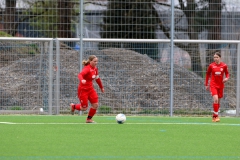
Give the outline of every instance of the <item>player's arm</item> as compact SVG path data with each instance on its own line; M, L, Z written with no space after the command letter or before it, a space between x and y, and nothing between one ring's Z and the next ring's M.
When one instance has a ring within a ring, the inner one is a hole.
M206 73L205 84L206 91L209 87L208 83L209 81L209 79L211 75L211 70L212 72L211 66L209 66Z
M96 80L96 81L98 85L102 92L104 92L104 88L102 84L101 80L98 76Z
M85 66L79 74L78 73L78 78L81 83L84 84L86 83L86 81L83 77L89 72L89 69L86 67Z
M102 92L104 92L104 88L101 80L98 74L98 69L96 74L97 76L96 77L96 81L98 85Z
M227 80L228 82L229 77L230 77L227 65L225 68L225 79L224 77L223 82L224 84Z

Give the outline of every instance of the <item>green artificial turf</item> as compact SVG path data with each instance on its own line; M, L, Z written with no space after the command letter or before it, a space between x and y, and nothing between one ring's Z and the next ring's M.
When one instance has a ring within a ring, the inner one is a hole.
M229 118L223 117L219 123L212 123L210 117L195 117L191 118L187 117L163 117L127 116L127 121L123 124L117 124L114 116L95 116L94 120L98 123L94 124L85 124L85 116L42 116L42 115L28 116L4 115L0 117L0 160L15 159L99 159L120 159L124 160L129 159L217 159L240 159L240 118Z

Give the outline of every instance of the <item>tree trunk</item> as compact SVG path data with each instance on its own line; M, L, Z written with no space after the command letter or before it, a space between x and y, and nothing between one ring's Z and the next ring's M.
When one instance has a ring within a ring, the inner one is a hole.
M198 75L201 77L203 77L203 70L202 68L200 55L199 48L199 44L195 43L191 43L188 45L188 49L185 49L189 51L188 52L191 58L191 67L192 71L193 71Z
M221 40L221 10L222 0L209 0L209 7L208 18L209 16L208 23L208 40ZM213 61L213 55L216 50L220 49L220 44L209 44L208 47L208 49L206 53L206 68L207 68L209 64Z
M6 0L6 5L4 19L4 31L9 34L13 36L15 36L16 32L16 27L15 29L16 24L15 19L16 19L15 15L16 17L16 0Z
M188 33L189 39L193 39L194 40L198 39L198 32L194 29L196 29L195 24L196 11L195 10L195 4L194 0L188 0L188 4L184 12L185 12L187 18L188 24ZM201 77L203 76L202 71L201 59L200 57L199 44L190 43L187 48L186 50L187 50L191 58L191 67L192 71L199 75Z
M72 3L67 0L58 0L58 10L59 22L57 26L58 30L58 37L61 38L73 38L73 36L71 30L71 18L72 14L71 13L72 7Z

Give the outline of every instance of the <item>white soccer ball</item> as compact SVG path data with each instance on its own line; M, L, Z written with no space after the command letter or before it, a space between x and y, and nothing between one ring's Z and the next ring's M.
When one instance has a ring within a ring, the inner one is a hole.
M117 123L122 124L126 121L126 116L125 115L121 113L122 114L118 114L116 117L116 119Z

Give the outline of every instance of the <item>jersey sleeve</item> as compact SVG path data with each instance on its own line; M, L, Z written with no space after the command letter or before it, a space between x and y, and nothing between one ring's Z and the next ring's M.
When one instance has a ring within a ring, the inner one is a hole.
M102 90L103 86L102 83L100 78L99 78L97 79L96 80L96 81L100 89L101 88Z
M225 74L226 78L229 78L230 77L227 65L225 68Z
M99 76L98 71L99 70L95 70L97 71L96 76L96 81L100 89L101 88L102 90L103 87L102 82Z
M211 75L211 66L210 64L206 73L205 86L208 86L208 82Z
M80 82L85 78L83 78L89 71L90 70L86 67L85 66L79 74L78 73L78 78Z

